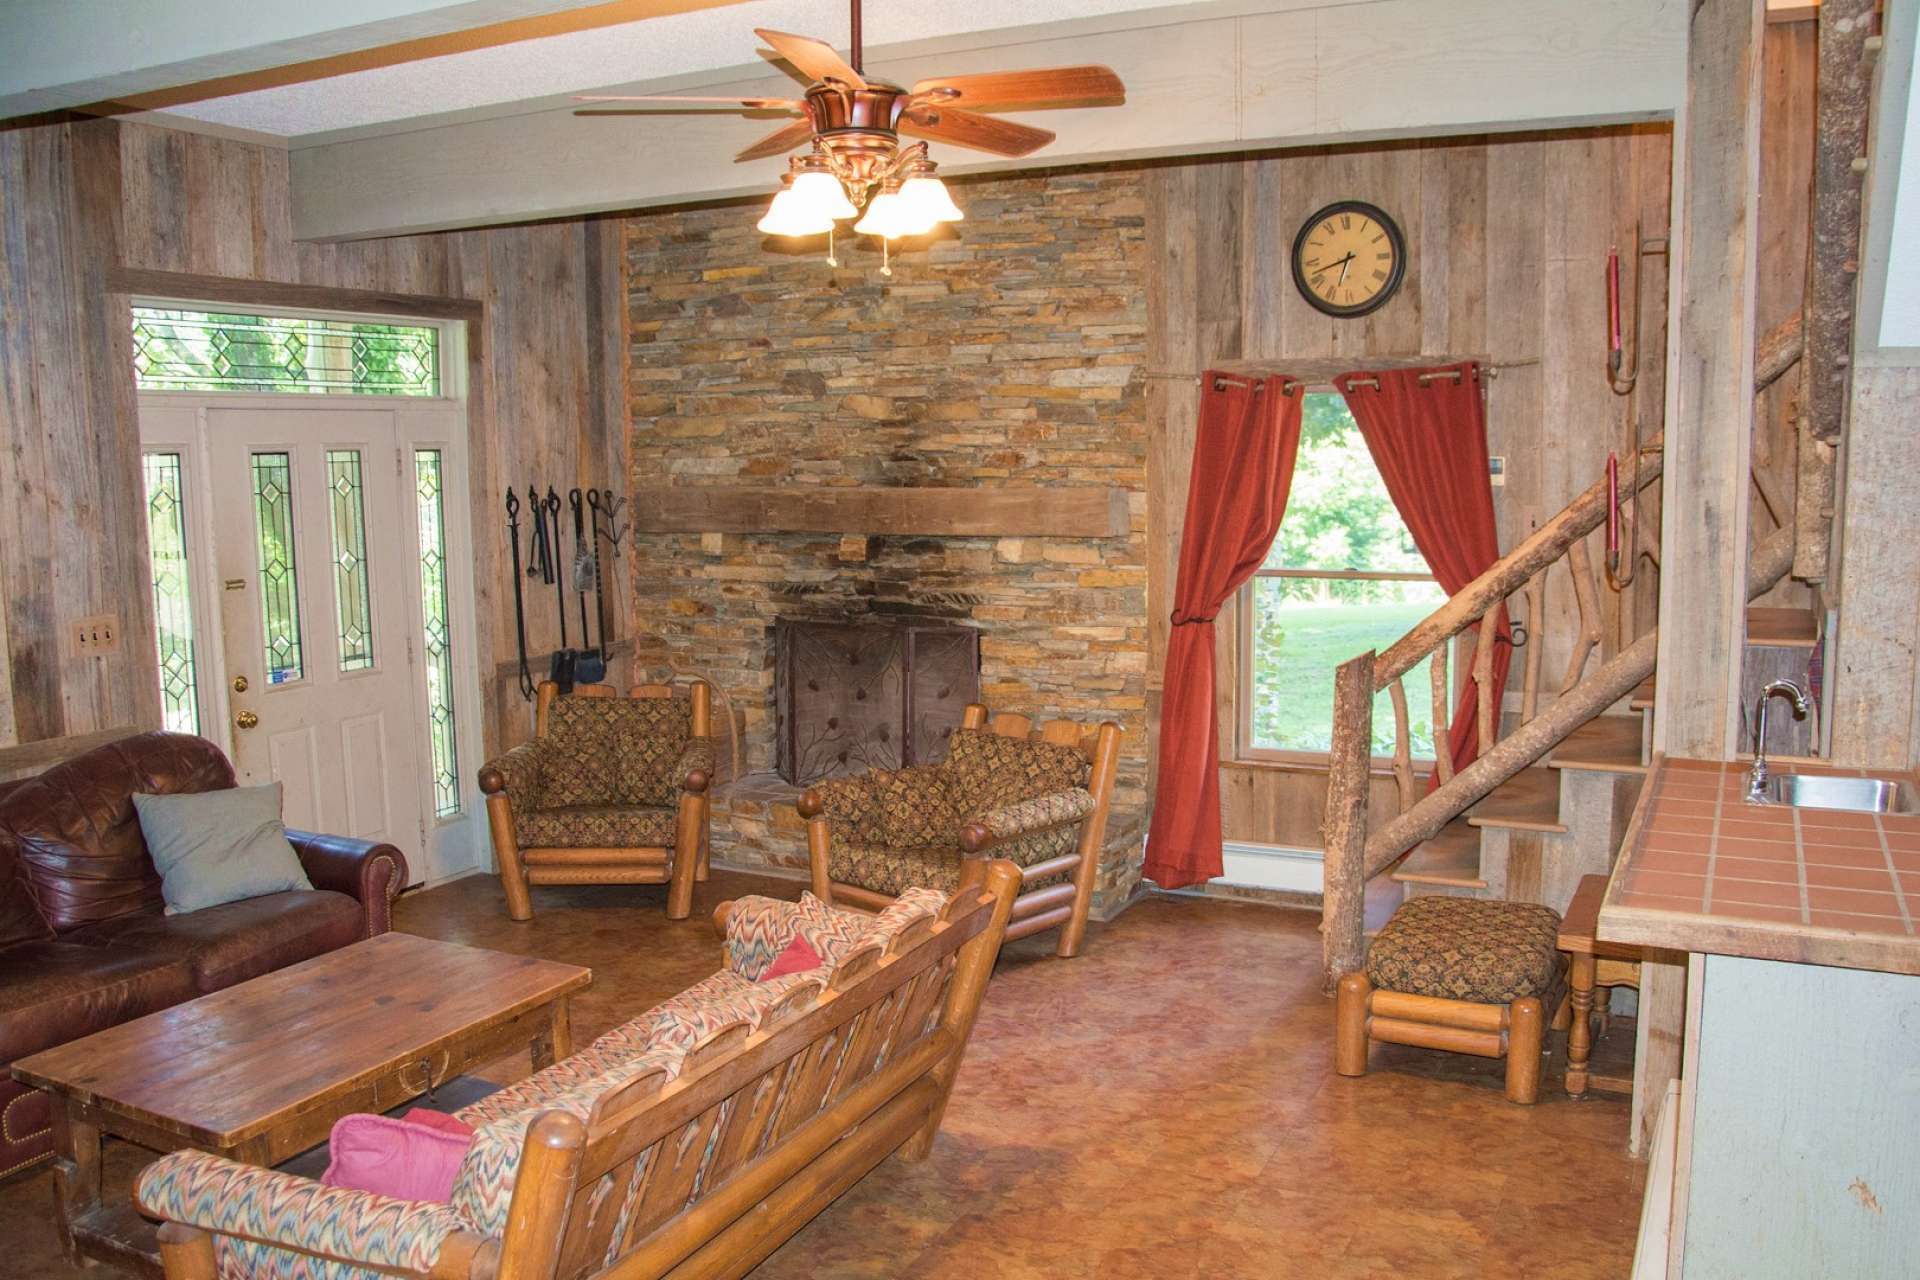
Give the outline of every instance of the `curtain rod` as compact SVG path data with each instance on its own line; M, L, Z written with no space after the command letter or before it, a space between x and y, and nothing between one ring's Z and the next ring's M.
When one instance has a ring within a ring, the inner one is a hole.
M1523 360L1494 362L1479 362L1478 367L1481 374L1487 378L1497 378L1500 370L1539 366L1542 362L1537 358ZM1147 370L1141 376L1148 379L1202 381L1204 375L1197 373ZM1259 385L1258 380L1244 375L1221 373L1214 376L1223 386L1228 380L1236 385L1251 386ZM1324 381L1326 385L1332 385L1332 378L1306 380L1288 379L1283 385L1288 395L1301 386L1319 385ZM1423 386L1436 377L1458 382L1459 370L1440 370L1421 375L1420 380ZM1364 374L1353 380L1355 385L1372 386L1377 390L1377 380Z
M1256 394L1264 389L1266 379L1249 379L1229 374L1215 374L1212 387L1216 391L1224 390L1228 385L1250 386ZM1458 384L1462 379L1462 370L1455 369L1426 372L1418 375L1417 381L1423 387L1435 380L1447 380ZM1346 385L1351 388L1366 387L1377 391L1381 388L1378 376L1360 375L1346 377ZM1302 379L1287 379L1281 382L1282 394L1289 396L1310 384ZM1201 375L1150 373L1144 376L1177 379L1188 378L1199 382ZM1479 373L1486 378L1497 378L1499 366L1480 366Z

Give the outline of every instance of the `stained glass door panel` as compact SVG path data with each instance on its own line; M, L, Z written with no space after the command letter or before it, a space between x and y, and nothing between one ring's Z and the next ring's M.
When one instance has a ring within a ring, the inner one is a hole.
M244 783L281 782L288 826L418 846L422 813L417 797L427 765L408 662L406 565L414 538L410 525L412 477L398 474L399 442L392 413L380 410L234 407L206 410L221 623L226 664L232 757Z

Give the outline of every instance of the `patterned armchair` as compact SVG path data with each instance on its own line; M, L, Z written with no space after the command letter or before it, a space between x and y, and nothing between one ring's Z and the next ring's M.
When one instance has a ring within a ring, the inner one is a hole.
M707 793L713 770L709 686L697 680L683 690L664 685L639 685L624 697L605 685L579 686L565 697L552 682L541 683L536 702L536 738L490 761L478 774L487 805L492 843L510 917L518 922L532 919L531 886L541 884L670 884L666 913L671 920L690 915L694 882L707 880L710 801Z
M1059 927L1058 956L1075 956L1083 939L1114 781L1121 731L1112 721L1090 728L1072 721L1054 719L1035 729L1029 717L970 705L942 763L822 781L803 795L798 808L807 821L812 890L824 902L881 908L913 884L949 891L980 882L988 859L1007 859L1021 868L1022 880L1006 935L1009 940Z

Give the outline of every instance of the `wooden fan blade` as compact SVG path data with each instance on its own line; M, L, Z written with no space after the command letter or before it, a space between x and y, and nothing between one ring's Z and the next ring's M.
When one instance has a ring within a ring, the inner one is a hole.
M738 162L783 154L809 140L813 135L813 126L810 119L804 119L783 126L733 157Z
M766 98L748 98L666 95L575 95L573 100L583 102L644 102L722 104L730 105L742 110L785 110L801 112L805 106L798 100Z
M1026 156L1051 142L1057 137L1054 133L950 107L918 104L901 115L898 126L900 132L917 137L941 141L1008 156Z
M933 105L950 105L976 111L1118 106L1126 101L1123 81L1109 68L1098 64L1019 71L938 77L916 82L910 91L916 101L926 99Z
M865 88L867 83L832 47L819 40L808 37L764 29L756 29L756 34L778 54L802 73L815 81L838 80L854 88Z

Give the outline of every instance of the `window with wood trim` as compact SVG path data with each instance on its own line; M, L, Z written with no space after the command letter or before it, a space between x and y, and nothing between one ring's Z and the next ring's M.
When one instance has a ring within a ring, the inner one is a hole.
M137 304L132 310L135 379L140 391L169 391L440 396L440 329L427 325L400 325L313 316L217 313Z
M1327 388L1305 394L1301 441L1284 520L1264 565L1239 593L1240 663L1237 705L1241 754L1249 759L1321 759L1330 748L1334 674L1340 664L1369 649L1382 650L1399 638L1446 599L1401 520L1342 395ZM1392 754L1394 717L1387 693L1380 693L1375 710L1375 755ZM1410 706L1410 733L1414 757L1432 756L1432 712ZM1407 676L1409 688L1425 688L1429 679L1424 661Z

